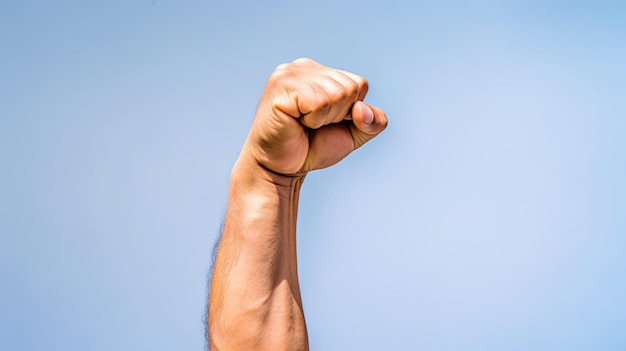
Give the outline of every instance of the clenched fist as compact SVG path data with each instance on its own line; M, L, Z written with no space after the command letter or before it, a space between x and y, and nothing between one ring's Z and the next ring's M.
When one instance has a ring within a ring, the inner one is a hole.
M261 98L253 124L242 151L247 156L270 171L283 175L300 175L312 170L328 167L336 163L384 130L388 122L384 111L363 102L368 90L368 83L364 78L346 71L326 67L310 59L298 59L291 63L279 65L270 77Z
M211 350L309 350L309 345L297 273L296 235L299 194L306 172L333 165L384 130L388 121L383 111L363 102L368 88L366 80L358 75L324 66L309 59L300 59L288 64L279 65L270 77L260 101L252 127L231 174L228 205L224 223L224 229L215 260L209 300L208 321L208 336Z

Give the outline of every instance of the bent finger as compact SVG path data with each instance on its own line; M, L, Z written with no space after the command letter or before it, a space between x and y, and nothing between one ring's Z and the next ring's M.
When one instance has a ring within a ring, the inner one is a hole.
M368 93L369 85L368 80L363 77L353 73L343 70L338 70L336 71L340 72L348 77L357 83L359 93L357 97L356 101L363 101Z

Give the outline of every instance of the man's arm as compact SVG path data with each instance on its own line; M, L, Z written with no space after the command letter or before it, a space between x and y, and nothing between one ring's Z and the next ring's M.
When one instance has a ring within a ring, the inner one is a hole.
M227 210L222 237L214 265L209 302L209 344L212 350L308 350L308 341L298 280L296 252L296 223L300 188L308 171L327 167L336 163L382 131L388 123L383 111L362 102L367 92L367 80L351 73L326 67L308 59L300 59L288 64L280 65L269 78L248 137L232 170Z

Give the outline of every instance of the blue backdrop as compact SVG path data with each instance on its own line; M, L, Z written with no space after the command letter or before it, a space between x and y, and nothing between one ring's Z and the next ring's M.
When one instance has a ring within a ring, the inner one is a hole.
M265 80L276 65L303 56L366 76L372 86L366 101L385 109L391 122L386 132L335 167L308 175L301 198L299 230L299 263L304 304L312 350L626 350L626 14L625 1L230 1L2 1L0 11L0 350L202 350L203 318L211 247L218 233L225 207L229 173L254 114Z

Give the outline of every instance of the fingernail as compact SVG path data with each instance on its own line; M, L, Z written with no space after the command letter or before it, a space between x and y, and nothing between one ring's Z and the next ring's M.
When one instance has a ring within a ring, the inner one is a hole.
M371 125L374 119L374 114L370 107L363 103L362 102L363 110L363 120L366 125Z

